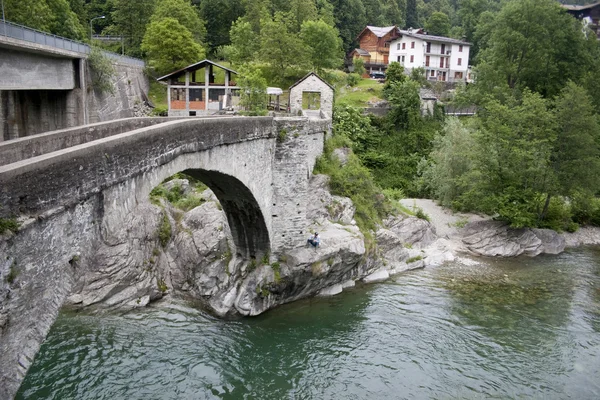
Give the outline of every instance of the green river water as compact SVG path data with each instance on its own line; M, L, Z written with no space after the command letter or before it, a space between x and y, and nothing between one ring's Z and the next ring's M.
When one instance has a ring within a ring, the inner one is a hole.
M277 308L258 317L227 321L216 319L181 302L171 301L126 314L97 316L63 312L53 326L16 398L21 399L380 399L600 399L600 248L582 248L554 256L489 261L468 267L457 262L402 274L387 282L359 287L332 298L312 298Z

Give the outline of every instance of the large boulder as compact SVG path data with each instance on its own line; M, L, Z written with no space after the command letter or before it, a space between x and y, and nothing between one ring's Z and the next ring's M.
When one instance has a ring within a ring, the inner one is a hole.
M355 211L355 207L349 198L332 195L329 191L329 177L325 175L314 175L309 182L307 209L307 217L309 221L315 225L323 224L327 221L336 222L347 225L353 224L353 220Z
M437 238L436 232L434 227L429 221L411 216L403 215L388 217L384 222L384 227L398 236L402 243L414 248L425 248L434 242Z
M339 292L339 284L358 279L370 272L362 261L365 254L364 237L356 226L345 226L334 223L326 223L320 228L321 244L318 248L304 247L294 249L280 256L279 261L270 265L261 265L256 270L252 271L244 278L239 287L234 305L237 312L243 315L257 315L274 306L317 294L330 295Z
M471 253L476 255L489 256L511 257L522 255L535 256L542 253L558 254L564 250L565 245L565 241L563 237L554 231L545 229L531 229L527 228L515 229L510 227L507 223L500 221L476 221L466 225L461 233L462 235L462 242L466 250Z

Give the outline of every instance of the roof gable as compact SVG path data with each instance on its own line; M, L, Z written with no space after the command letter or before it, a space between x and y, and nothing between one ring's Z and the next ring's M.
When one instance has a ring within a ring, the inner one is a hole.
M301 83L302 82L312 75L313 75L317 78L323 82L333 90L335 91L335 88L330 84L319 76L314 72L310 72L302 78L297 81L291 86L289 87L289 91L290 90Z
M395 29L399 29L395 26L381 27L371 26L367 25L359 34L357 37L357 41L358 40L364 35L366 31L369 31L379 38L383 37L394 30Z
M439 42L456 44L470 46L471 43L464 41L452 38L431 35L420 33L414 31L410 31L400 30L400 34L404 36L412 37L423 40L428 41L434 41Z
M208 65L213 65L217 67L230 72L237 75L237 72L229 68L223 66L208 59L203 60L198 62L190 65L181 69L174 71L168 74L157 79L157 81L162 81L171 78L177 77L182 75L187 72L195 71L199 69L204 68Z

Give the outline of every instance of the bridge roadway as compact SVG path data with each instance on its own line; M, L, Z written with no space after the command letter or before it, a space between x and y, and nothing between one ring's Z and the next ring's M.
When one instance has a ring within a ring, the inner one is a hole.
M227 215L238 253L243 257L256 257L267 252L275 253L285 248L295 247L303 239L306 228L306 192L310 175L316 159L321 152L325 133L329 131L331 121L302 118L242 117L215 117L174 119L158 118L133 118L69 129L0 143L0 218L52 215L95 196L101 196L105 208L103 212L119 215L129 212L139 201L148 201L149 192L167 177L183 171L202 180L214 191ZM280 132L284 132L285 139L281 140Z

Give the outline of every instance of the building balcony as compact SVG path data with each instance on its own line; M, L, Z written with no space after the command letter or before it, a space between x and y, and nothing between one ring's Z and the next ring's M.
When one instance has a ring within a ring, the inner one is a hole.
M447 56L451 55L452 50L446 50L442 53L440 50L436 51L429 51L425 50L424 54L426 55L441 56Z

